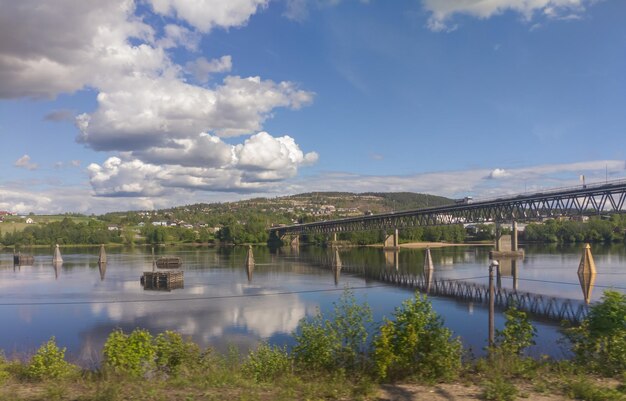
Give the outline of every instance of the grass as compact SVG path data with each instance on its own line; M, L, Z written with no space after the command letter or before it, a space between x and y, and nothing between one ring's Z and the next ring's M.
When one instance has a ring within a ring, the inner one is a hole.
M0 235L4 235L4 233L9 232L20 232L24 230L24 228L28 226L29 225L23 222L9 221L5 221L1 223L0 224Z

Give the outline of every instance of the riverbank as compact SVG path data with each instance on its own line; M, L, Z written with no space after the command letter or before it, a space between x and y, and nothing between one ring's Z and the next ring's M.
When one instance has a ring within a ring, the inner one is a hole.
M624 385L618 380L579 374L567 374L537 370L532 378L511 378L507 381L516 389L516 395L508 396L492 384L490 374L469 371L457 380L439 383L425 383L418 380L379 384L360 378L348 378L340 374L314 374L304 375L290 374L268 382L258 382L234 370L215 367L203 374L183 375L167 379L149 378L134 379L126 377L92 372L71 378L51 379L38 382L23 380L13 377L3 377L0 370L0 400L25 401L53 400L58 401L110 401L133 400L137 401L244 400L272 401L277 400L322 400L413 401L423 400L434 401L471 401L524 399L536 401L563 401L575 399L619 401L625 400Z

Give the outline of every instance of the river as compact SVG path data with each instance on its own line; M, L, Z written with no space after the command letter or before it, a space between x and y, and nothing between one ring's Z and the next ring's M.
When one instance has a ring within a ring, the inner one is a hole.
M403 249L397 254L386 252L379 248L343 248L339 253L344 267L338 276L321 263L332 256L329 249L303 245L300 249L283 248L275 251L265 247L254 247L255 267L249 271L245 268L247 247L177 247L157 248L156 255L180 256L183 260L184 288L163 291L145 290L139 280L143 271L152 271L152 257L148 248L108 248L108 262L103 272L98 265L98 248L62 248L64 264L56 269L52 264L52 250L23 250L35 255L33 266L13 266L13 253L0 253L0 347L7 356L22 357L31 354L51 336L55 336L58 344L67 348L68 359L89 366L97 364L102 346L108 334L117 327L127 331L140 327L156 333L166 330L174 330L192 338L198 344L224 350L231 344L246 350L264 341L280 345L293 345L292 334L301 319L321 311L328 314L346 287L352 288L359 302L367 302L372 309L375 321L380 321L413 294L411 290L387 285L348 271L352 265L371 271L388 268L420 275L424 261L425 249ZM525 245L526 257L518 262L516 286L518 290L580 300L584 298L577 272L583 246ZM485 306L430 296L434 308L473 354L480 355L487 343L487 315ZM431 249L435 279L455 279L486 284L489 260L489 247L462 246ZM626 246L621 245L596 245L592 249L598 272L591 295L591 302L598 300L607 287L626 292ZM546 354L558 358L563 356L558 323L533 321L538 331L537 344L530 352L534 355ZM515 280L504 270L499 285L512 289ZM497 312L496 327L502 328L503 316Z

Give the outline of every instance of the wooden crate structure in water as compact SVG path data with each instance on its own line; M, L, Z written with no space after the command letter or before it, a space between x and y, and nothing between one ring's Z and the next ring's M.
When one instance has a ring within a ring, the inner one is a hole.
M161 272L144 272L141 281L145 290L159 290L170 291L174 289L184 288L184 276L183 271L165 271Z
M34 263L34 257L31 255L23 255L20 253L16 254L14 254L14 265L21 265L32 266Z
M156 266L157 268L166 269L177 269L181 267L182 265L182 261L180 257L161 257L156 260Z

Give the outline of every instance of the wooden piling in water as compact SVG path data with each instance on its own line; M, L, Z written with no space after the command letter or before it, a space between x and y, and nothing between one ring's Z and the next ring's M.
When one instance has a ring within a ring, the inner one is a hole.
M107 262L107 257L104 245L102 243L100 249L98 264L106 264Z
M63 259L61 255L60 249L58 244L56 244L55 250L53 258L53 264L57 265L63 263Z

